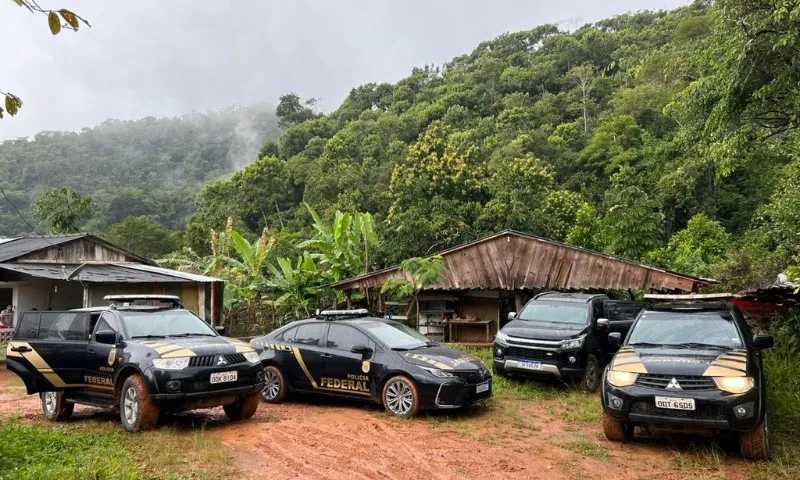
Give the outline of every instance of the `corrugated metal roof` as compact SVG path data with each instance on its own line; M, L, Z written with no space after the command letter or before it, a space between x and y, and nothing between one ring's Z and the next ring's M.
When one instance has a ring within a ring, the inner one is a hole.
M179 283L194 282L204 283L222 280L167 269L136 264L85 264L78 274L73 276L72 280L90 283ZM61 280L66 280L79 265L67 265L36 263L0 263L0 268L41 278Z
M87 237L86 233L81 234L67 235L25 237L0 240L0 262L6 262L34 252L73 241L80 238Z
M443 280L425 290L518 289L592 290L597 289L677 290L689 292L712 281L670 271L535 236L513 231L505 231L439 253L447 270ZM390 278L401 278L405 276L399 271L399 267L392 267L365 275L341 281L328 286L342 290L369 288L380 288Z

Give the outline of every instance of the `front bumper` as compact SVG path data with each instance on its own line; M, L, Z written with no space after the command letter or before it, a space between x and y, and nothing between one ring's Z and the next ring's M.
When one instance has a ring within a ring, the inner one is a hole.
M621 388L615 387L604 380L601 395L603 410L618 421L639 425L658 425L678 430L694 428L743 431L751 430L760 424L763 419L763 409L758 387L743 395L735 395L716 390L688 391L670 392L660 389L635 385ZM663 409L655 406L655 396L663 397L690 398L695 399L695 411ZM620 408L611 407L614 397L623 401ZM748 412L744 415L738 415L734 412L741 406Z
M468 378L453 377L449 378L442 378L414 377L420 391L421 409L454 409L481 403L492 397L493 393L492 376L488 372L484 375L467 375ZM479 387L484 391L478 392Z
M586 356L584 350L562 352L555 349L545 349L526 347L515 345L506 345L495 342L493 346L493 363L494 371L500 373L517 373L537 377L552 377L566 379L581 379L584 373ZM539 362L541 369L535 370L521 366L521 360Z
M151 391L150 397L156 402L199 403L211 405L215 404L215 399L219 399L219 405L230 403L228 398L245 395L259 391L263 388L264 380L262 368L260 364L244 363L219 367L192 367L181 370L169 370L153 369L149 371L152 377L152 384L156 386ZM232 382L210 384L211 373L237 371L237 380Z

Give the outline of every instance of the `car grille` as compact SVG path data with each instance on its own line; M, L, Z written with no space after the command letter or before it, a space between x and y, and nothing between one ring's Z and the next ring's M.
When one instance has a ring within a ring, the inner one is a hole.
M536 349L531 349L511 346L506 349L506 356L511 357L544 361L555 361L556 359L554 352Z
M189 363L189 367L198 367L217 366L217 355L204 355L200 356L191 357ZM230 354L220 355L226 359L226 365L230 365L245 362L246 360L243 354L239 353Z
M640 386L661 389L665 389L674 377L680 385L682 391L716 390L716 386L713 380L709 377L691 376L681 376L663 375L643 374L638 377L636 384Z
M438 401L440 405L466 405L491 397L491 390L480 393L476 393L476 384L471 384L462 386L453 384L445 384L441 389L438 395Z
M452 371L448 372L458 377L463 379L469 383L477 383L485 379L489 378L488 371L481 369L483 370L467 371Z
M211 384L209 380L193 381L188 382L188 387L185 391L188 393L204 392L229 389L253 385L252 376L239 372L237 381Z
M726 420L724 411L721 406L708 404L697 404L695 411L681 410L662 409L655 406L654 402L642 401L633 402L629 414L635 414L662 417L671 418L680 418L702 420Z

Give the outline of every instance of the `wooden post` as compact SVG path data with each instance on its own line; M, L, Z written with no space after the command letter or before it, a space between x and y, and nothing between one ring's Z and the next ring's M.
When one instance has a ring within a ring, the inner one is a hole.
M522 309L524 305L522 301L522 296L520 291L515 291L515 305L517 313L519 313Z

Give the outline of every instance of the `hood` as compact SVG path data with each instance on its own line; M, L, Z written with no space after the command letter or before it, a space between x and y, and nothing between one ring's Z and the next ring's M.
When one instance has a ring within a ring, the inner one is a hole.
M501 329L502 333L510 336L528 339L545 340L562 340L577 337L588 332L590 326L587 324L575 324L527 321L517 319L510 322Z
M214 337L203 337L199 336L186 338L174 337L152 341L138 341L132 340L127 342L143 345L152 349L163 358L225 354L240 353L256 350L250 345L238 340L220 336Z
M465 371L472 371L479 370L486 367L481 360L476 357L448 347L438 346L404 352L397 352L407 361L415 365L438 368L442 370Z
M743 350L731 350L720 353L720 350L709 350L701 349L693 350L657 347L637 348L627 346L621 348L613 359L611 369L643 374L686 376L745 376L747 372L747 352Z

